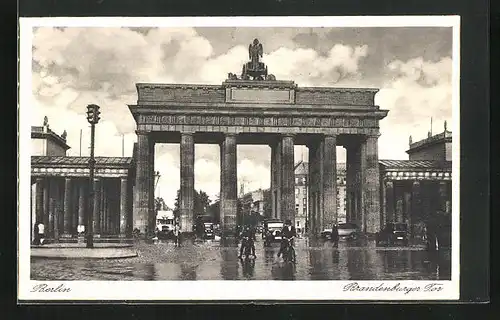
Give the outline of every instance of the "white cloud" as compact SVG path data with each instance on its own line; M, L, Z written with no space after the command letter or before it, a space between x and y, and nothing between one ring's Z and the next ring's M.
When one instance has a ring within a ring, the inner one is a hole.
M379 140L379 152L380 158L391 159L407 159L406 151L408 147L409 136L411 135L414 142L427 137L427 133L430 129L431 116L433 120L433 134L443 131L444 120L450 123L452 114L451 102L452 90L451 82L452 62L448 56L437 62L424 61L421 57L404 62L397 60L390 63L387 67L394 77L386 83L376 96L376 103L383 109L389 110L388 116L380 122L382 136Z

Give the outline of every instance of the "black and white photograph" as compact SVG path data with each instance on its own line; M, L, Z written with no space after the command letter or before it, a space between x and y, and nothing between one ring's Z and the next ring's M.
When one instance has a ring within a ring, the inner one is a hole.
M382 17L70 18L20 18L19 267L19 295L25 299L182 300L288 299L317 300L427 300L458 299L459 295L459 88L459 16L390 16Z

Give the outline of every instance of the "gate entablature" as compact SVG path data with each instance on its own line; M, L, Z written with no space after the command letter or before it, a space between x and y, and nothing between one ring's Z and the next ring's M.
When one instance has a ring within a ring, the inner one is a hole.
M169 106L173 103L188 103L187 107L192 103L194 107L198 103L205 103L216 106L223 104L276 104L293 105L298 108L302 105L319 105L343 107L354 107L377 108L374 102L375 94L380 90L373 88L347 88L325 87L299 87L292 81L258 81L236 80L226 80L220 85L179 84L137 83L136 87L138 95L137 106L163 105ZM251 93L258 96L245 95L242 93Z

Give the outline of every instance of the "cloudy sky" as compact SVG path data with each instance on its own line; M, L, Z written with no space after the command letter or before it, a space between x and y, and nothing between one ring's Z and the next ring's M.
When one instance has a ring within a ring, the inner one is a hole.
M248 58L247 45L256 37L264 46L264 61L272 74L281 80L294 80L299 86L380 87L375 103L389 111L388 117L381 121L381 136L379 140L379 158L384 159L407 159L408 136L412 135L414 141L425 138L433 117L433 132L442 132L445 119L451 124L452 29L428 27L356 28L180 28L60 28L40 27L33 30L32 86L33 97L30 125L41 125L44 116L48 116L51 129L59 133L68 132L69 155L80 155L80 130L83 130L82 155L89 155L89 130L85 115L87 104L96 103L101 106L102 116L96 134L96 156L122 156L122 136L125 140L125 156L131 156L133 144L136 140L135 123L126 105L136 103L137 98L135 86L136 82L192 83L219 84L225 80L228 72L239 73L242 65ZM247 190L269 187L270 149L266 146L238 146L238 177ZM162 174L156 193L164 197L168 205L172 205L179 185L179 145L160 144L156 146L155 168ZM216 145L197 145L195 151L195 188L205 190L214 200L219 190L219 151ZM295 160L307 159L307 148L296 147ZM345 162L345 153L339 147L338 162Z

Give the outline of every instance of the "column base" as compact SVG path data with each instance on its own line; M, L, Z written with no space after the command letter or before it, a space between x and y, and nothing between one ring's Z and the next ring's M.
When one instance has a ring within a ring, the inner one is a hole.
M68 233L64 233L66 234L63 234L59 237L62 238L66 239L70 238L73 238L73 235Z

